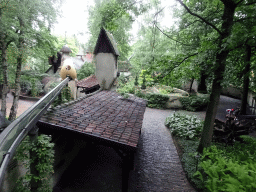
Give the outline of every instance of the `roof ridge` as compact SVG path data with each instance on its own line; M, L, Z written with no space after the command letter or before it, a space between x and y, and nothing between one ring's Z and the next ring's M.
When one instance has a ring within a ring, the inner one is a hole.
M70 101L66 103L64 103L60 105L58 105L54 107L49 107L47 110L47 112L50 112L57 109L62 108L62 107L71 105L76 103L86 98L96 94L97 93L98 93L103 90L102 86L100 89L92 93L88 94L87 94L84 96L80 97L75 100Z

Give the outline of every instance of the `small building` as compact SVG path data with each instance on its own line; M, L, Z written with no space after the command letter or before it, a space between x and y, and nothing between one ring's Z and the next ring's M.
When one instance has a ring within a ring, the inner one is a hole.
M88 77L79 81L78 80L77 86L78 94L77 94L79 98L79 93L83 93L88 94L93 92L99 89L100 87L99 83L95 75L92 75Z
M96 69L95 73L96 77L99 82L100 85L102 85L102 82L105 81L104 89L110 89L117 77L118 68L117 59L119 55L119 52L117 48L117 44L114 39L112 35L103 28L102 28L98 37L98 39L94 50L94 54L96 63Z

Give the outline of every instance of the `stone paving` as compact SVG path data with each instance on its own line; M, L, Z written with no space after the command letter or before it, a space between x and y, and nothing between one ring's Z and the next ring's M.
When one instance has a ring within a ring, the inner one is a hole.
M17 117L19 116L33 105L38 101L22 100L20 98L17 112ZM7 98L7 118L9 115L12 104L13 100L13 95L10 93L8 93ZM2 101L0 98L0 108L1 106Z
M138 180L137 187L136 191L141 192L170 192L195 192L194 188L190 184L187 179L183 170L176 148L174 144L170 133L164 124L165 119L175 111L171 110L161 110L155 109L147 108L144 116L142 132L140 141L138 147L138 152L136 160L135 159Z

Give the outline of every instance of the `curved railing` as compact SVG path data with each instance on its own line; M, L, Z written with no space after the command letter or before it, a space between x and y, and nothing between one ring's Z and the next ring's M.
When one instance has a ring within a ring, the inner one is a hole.
M12 158L17 148L21 142L35 125L40 118L54 100L59 94L64 87L65 86L66 86L69 81L69 77L68 77L64 80L57 86L35 104L29 109L26 111L14 121L7 127L6 127L0 135L0 185L1 185L4 178L4 175L9 162Z

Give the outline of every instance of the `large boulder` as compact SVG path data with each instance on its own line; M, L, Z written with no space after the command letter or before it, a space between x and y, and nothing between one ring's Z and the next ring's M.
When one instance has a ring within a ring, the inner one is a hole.
M176 109L182 109L183 107L183 106L179 100L179 99L183 97L187 97L188 96L184 96L180 93L172 93L167 95L169 95L169 100L166 104L166 108L169 109L173 109L171 108Z
M188 92L177 88L173 88L173 93L169 93L168 95L169 97L169 101L167 102L165 107L168 109L179 109L183 108L183 106L179 100L180 98L184 97L188 97L189 95L189 93ZM159 93L158 89L155 87L154 86L151 90L155 93Z

